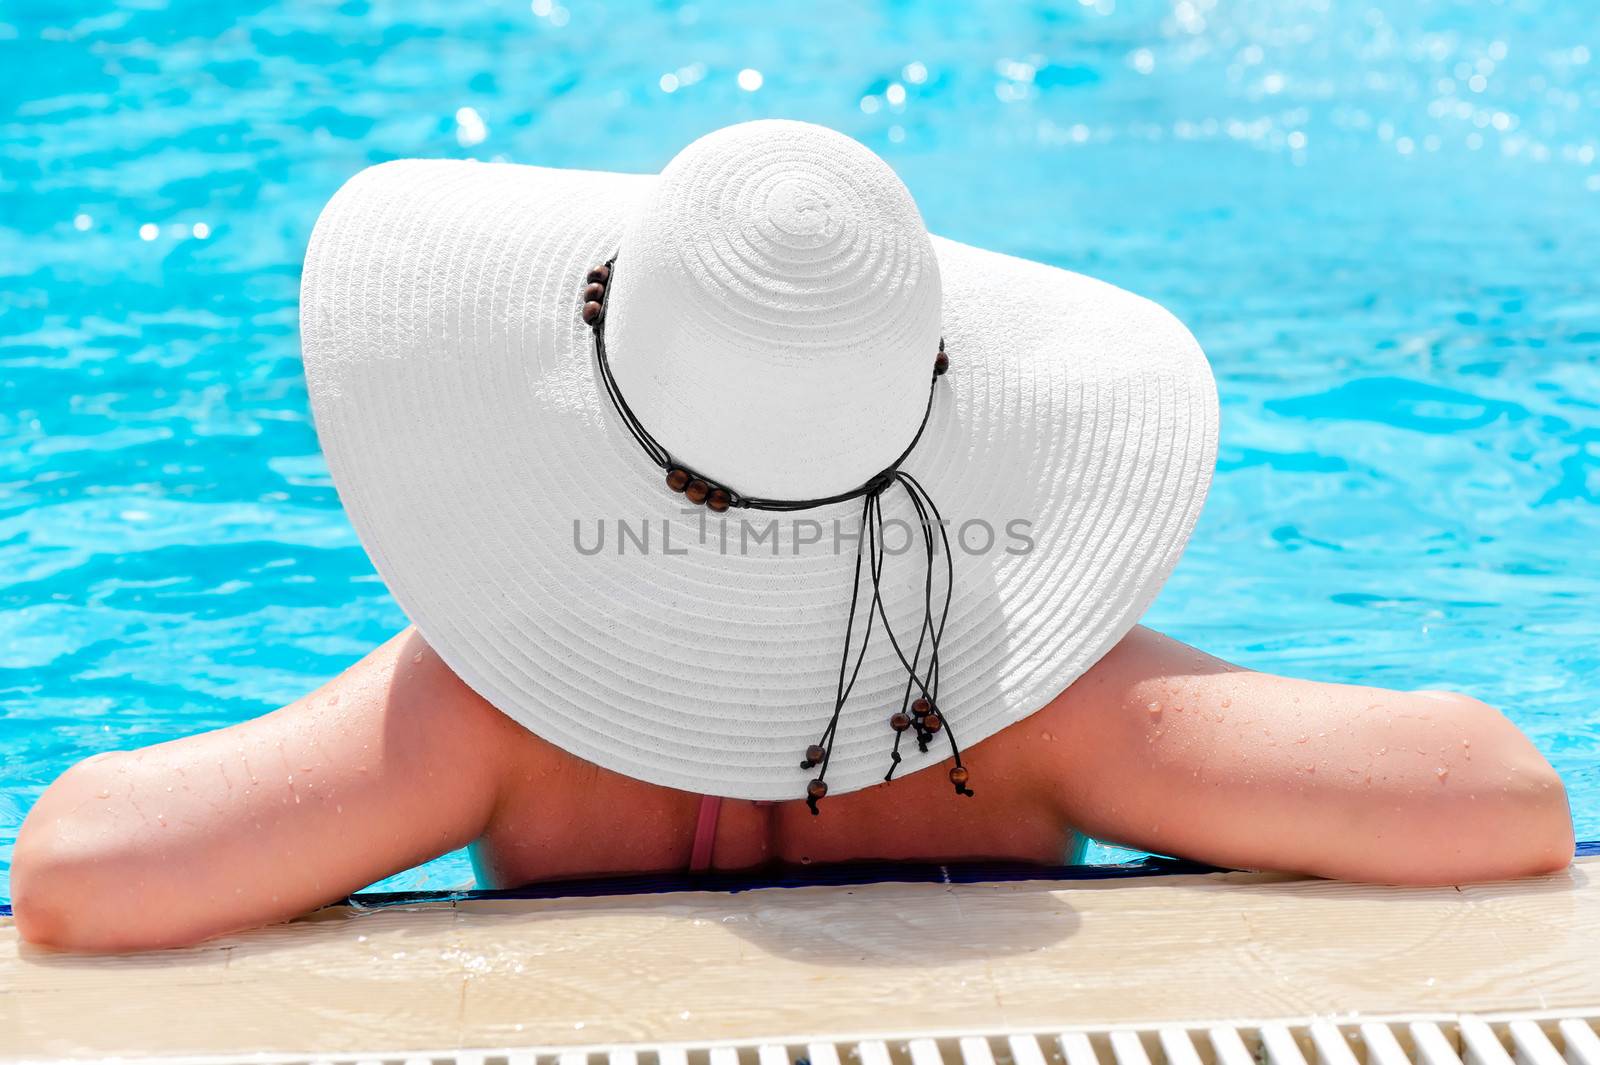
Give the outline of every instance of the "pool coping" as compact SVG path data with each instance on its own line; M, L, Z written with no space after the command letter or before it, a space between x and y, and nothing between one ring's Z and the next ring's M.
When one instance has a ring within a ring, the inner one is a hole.
M1600 969L1591 946L1600 916L1600 856L1584 855L1560 873L1525 880L1441 888L1386 888L1259 873L1176 873L1105 879L882 883L529 899L489 897L332 907L297 921L174 951L107 957L70 956L21 944L10 921L0 918L0 1059L261 1053L361 1054L375 1050L754 1040L794 1033L1041 1029L1083 1025L1177 1023L1227 1017L1377 1016L1600 1009Z

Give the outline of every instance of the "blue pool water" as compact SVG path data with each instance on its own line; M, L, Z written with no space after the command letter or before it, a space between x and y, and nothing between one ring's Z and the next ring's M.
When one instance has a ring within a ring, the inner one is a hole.
M1588 4L1089 0L1060 3L586 3L104 3L0 9L0 664L0 899L15 829L43 786L78 757L220 726L278 706L333 675L403 624L339 510L308 416L295 335L299 259L320 204L359 167L403 155L468 156L597 168L656 169L695 134L740 119L777 114L828 123L865 141L901 171L935 232L1099 275L1168 304L1197 334L1218 371L1224 418L1218 482L1193 544L1149 622L1215 652L1264 669L1397 687L1456 686L1504 707L1559 767L1571 791L1581 839L1600 836L1600 31ZM456 887L471 875L458 854L393 879L406 887Z

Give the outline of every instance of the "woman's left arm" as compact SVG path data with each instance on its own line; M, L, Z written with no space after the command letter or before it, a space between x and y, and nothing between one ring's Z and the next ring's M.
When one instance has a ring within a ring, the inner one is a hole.
M511 722L466 688L413 630L407 629L318 691L290 705L252 721L138 750L97 755L78 764L51 785L30 812L17 838L12 873L15 921L24 940L74 950L117 951L184 945L233 930L289 919L479 837L493 814Z
M1563 783L1532 743L1498 711L1472 698L1444 693L1403 692L1292 679L1240 669L1147 629L1137 628L1049 707L1019 725L1018 743L1043 730L1062 742L1033 742L1028 746L1050 760L1058 797L1073 826L1095 838L1237 868L1284 870L1340 879L1408 885L1443 885L1549 873L1567 865L1573 854L1573 828Z

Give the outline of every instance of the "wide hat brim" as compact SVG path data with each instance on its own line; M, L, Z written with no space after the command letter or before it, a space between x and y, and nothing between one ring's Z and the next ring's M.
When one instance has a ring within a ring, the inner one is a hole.
M689 791L752 799L799 799L811 775L798 764L832 715L850 593L859 502L791 515L709 514L670 494L599 388L590 332L579 316L583 275L610 255L655 177L469 162L404 160L366 169L341 188L319 219L306 257L302 295L303 359L318 432L341 501L380 575L421 634L462 680L509 717L576 756L635 778ZM905 463L950 521L954 582L941 654L940 706L982 780L981 740L1040 709L1086 671L1139 620L1175 564L1200 512L1215 461L1218 410L1211 370L1189 331L1156 304L1080 274L933 238L943 287L942 328L952 360L919 445ZM907 673L879 630L841 718L827 777L833 795L882 781L893 740L886 719L902 703ZM897 631L915 637L925 597L921 549L888 558L881 593ZM926 755L903 743L902 776L949 757L942 738ZM892 491L884 513L909 522L914 512ZM775 516L779 536L749 542ZM604 549L589 554L604 524Z

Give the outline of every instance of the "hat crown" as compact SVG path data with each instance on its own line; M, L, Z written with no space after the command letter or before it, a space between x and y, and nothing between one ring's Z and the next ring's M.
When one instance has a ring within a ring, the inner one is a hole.
M909 192L887 164L858 142L823 127L788 121L760 121L729 127L695 141L673 159L622 234L607 315L607 342L616 379L641 420L676 460L745 494L797 500L854 489L894 460L913 437L924 413L939 336L940 279L930 240Z

